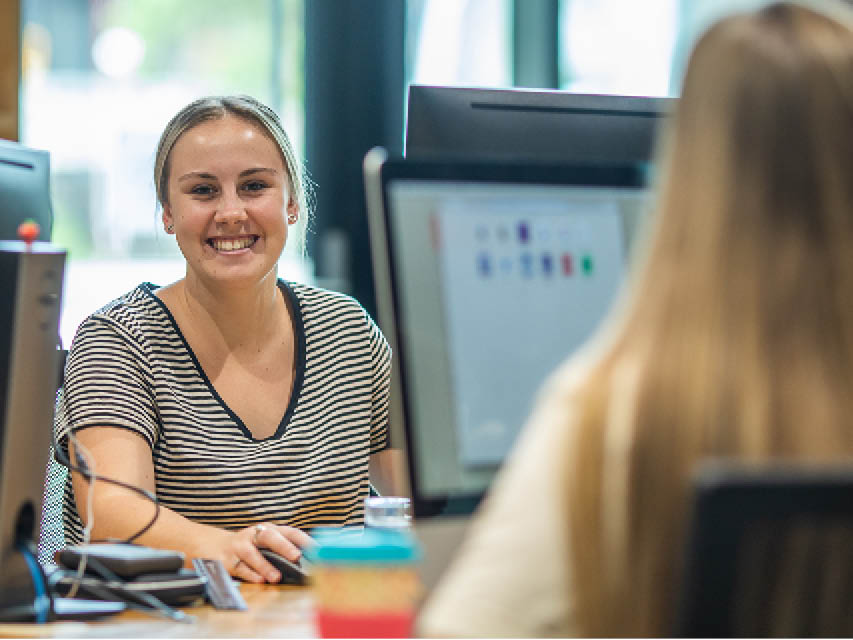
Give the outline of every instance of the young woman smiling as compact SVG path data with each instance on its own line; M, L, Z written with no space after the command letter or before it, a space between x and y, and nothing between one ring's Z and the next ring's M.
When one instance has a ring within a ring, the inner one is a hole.
M390 355L386 340L361 306L349 296L278 279L276 268L291 229L301 245L308 211L301 168L276 113L250 97L232 96L203 98L182 109L168 124L158 146L154 175L165 231L174 235L187 263L185 277L165 287L144 283L83 321L72 344L56 414L57 440L99 475L142 488L157 496L161 511L152 524L153 506L144 496L107 482L89 482L79 473L70 474L64 502L66 541L131 538L146 545L183 551L188 557L218 558L232 574L249 581L276 581L279 573L258 551L265 546L295 561L310 539L304 531L319 526L353 526L363 524L363 501L371 481L380 488L388 486L392 464L387 435Z

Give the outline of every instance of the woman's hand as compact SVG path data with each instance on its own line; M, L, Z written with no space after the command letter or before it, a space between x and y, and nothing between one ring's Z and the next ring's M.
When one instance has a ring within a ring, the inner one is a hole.
M264 558L259 549L267 548L295 563L299 561L303 548L314 544L313 540L301 530L291 527L264 523L255 525L230 533L230 538L223 562L231 575L248 582L257 583L265 582L276 583L281 579L280 572Z

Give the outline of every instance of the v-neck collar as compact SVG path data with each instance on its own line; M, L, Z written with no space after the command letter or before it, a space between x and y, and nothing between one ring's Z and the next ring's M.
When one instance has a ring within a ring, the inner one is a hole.
M141 289L156 303L166 316L185 348L197 372L221 407L235 422L238 427L249 440L260 441L281 438L284 434L295 410L302 390L305 375L306 349L302 309L298 298L287 282L279 278L277 284L283 295L285 303L288 307L293 324L295 348L294 378L288 405L275 433L266 438L256 439L243 421L227 404L218 393L204 370L168 307L154 292L161 287L146 281L140 285Z

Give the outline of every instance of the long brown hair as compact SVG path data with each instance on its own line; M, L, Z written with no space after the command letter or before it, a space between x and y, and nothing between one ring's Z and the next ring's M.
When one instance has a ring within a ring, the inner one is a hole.
M577 392L578 422L569 432L567 476L572 571L579 626L586 636L670 635L677 592L691 473L703 457L724 456L759 462L783 458L808 461L850 460L853 453L853 120L853 33L849 24L797 4L776 3L756 12L727 17L708 30L694 48L665 150L657 209L651 240L606 347Z

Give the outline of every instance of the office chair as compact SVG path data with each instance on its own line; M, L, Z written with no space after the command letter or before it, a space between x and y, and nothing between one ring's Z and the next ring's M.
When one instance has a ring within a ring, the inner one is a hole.
M65 546L63 514L64 491L68 470L56 460L54 450L51 445L46 467L41 519L38 544L38 558L43 567L50 569L56 566L54 556L55 552ZM65 362L69 351L60 348L58 371L57 391L63 386Z
M785 465L751 466L720 461L704 466L696 476L692 518L687 540L684 577L674 636L682 637L853 637L853 465L826 467Z

